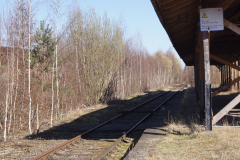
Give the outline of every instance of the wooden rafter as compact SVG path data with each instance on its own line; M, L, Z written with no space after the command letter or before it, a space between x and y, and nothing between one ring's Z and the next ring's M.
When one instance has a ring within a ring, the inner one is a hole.
M192 22L186 23L182 23L178 25L171 26L170 29L173 31L171 32L176 32L174 33L181 31L181 30L186 28L189 27L195 23L191 21Z
M211 35L211 41L213 39L218 35L220 34L218 33L223 33L226 31L219 31L215 32L212 32ZM229 21L233 21L237 19L240 15L240 11L234 15L230 18L229 17ZM227 30L227 32L228 32L228 31Z
M192 18L194 16L195 17L199 15L195 12L197 11L191 10L188 12L188 19ZM169 23L170 23L178 21L179 20L175 18L177 17L174 17L166 19L166 22ZM178 14L179 17L182 18L186 16L186 13L185 13Z
M166 4L162 5L162 9L166 9L171 8L175 6L180 4L185 1L189 1L187 0L180 0L177 2L173 1Z
M196 47L196 52L200 53L200 48L198 47Z
M187 28L183 30L181 30L183 31L175 34L174 35L175 38L179 38L186 37L187 34L187 36L193 34L194 34L194 32L195 28L189 29L191 28Z
M175 21L170 22L166 23L170 26L175 26L181 24L187 24L193 21L194 23L196 20L197 17L198 19L198 15L194 14L191 15L187 17L189 18L183 17L179 18L181 19L177 18L177 20L175 17ZM192 26L190 27L196 27L194 26L190 25Z
M224 26L228 27L229 29L240 35L240 28L231 22L226 19L224 19Z
M210 58L215 60L221 63L229 66L239 71L240 71L240 67L237 66L231 63L216 56L212 54L210 54Z
M222 7L223 9L224 10L225 10L231 5L234 0L226 0L222 2L218 7Z
M164 9L164 8L163 6L162 11L165 13L163 14L167 14L182 8L184 7L192 4L196 2L194 1L181 1L183 2L175 3L175 5L170 8Z
M161 0L161 2L158 1L160 0L157 0L158 4L160 5L164 5L174 1L175 0Z
M169 18L173 17L179 14L183 13L187 11L192 10L192 8L197 8L197 6L198 6L196 2L185 6L181 8L171 12L171 13L165 15L166 20L168 18Z
M227 89L233 85L234 84L240 81L240 77L239 77L235 79L228 84L225 85L221 87L212 93L212 97L216 96L217 94Z
M189 61L193 60L194 56L195 55L191 54L182 58L185 62L189 62Z

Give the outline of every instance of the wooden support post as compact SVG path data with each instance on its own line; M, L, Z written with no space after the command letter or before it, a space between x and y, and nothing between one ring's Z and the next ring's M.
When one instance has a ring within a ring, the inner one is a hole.
M232 68L232 80L235 79L235 69ZM234 58L233 60L233 64L236 65L235 60ZM232 87L233 91L235 88L235 83Z
M198 71L199 73L198 68L198 54L199 54L196 50L195 52L195 58L194 69L195 87L196 94L197 102L199 101L199 88L198 87L199 83L198 79L199 81Z
M222 85L224 85L224 64L222 67Z
M236 69L232 69L233 71L233 75L232 80L237 78L237 77L236 74L237 76L236 71L237 73ZM234 58L233 63L236 67L237 65L237 63L236 58ZM236 88L237 84L235 83L234 82L233 89L236 90Z
M212 116L211 109L212 111L211 100L211 87L210 70L210 66L209 49L209 39L208 32L203 32L203 39L204 57L204 61L205 79L205 112L205 117L206 129L211 131L212 129Z
M221 87L223 84L223 66L221 66Z
M228 68L229 72L228 70L229 74L229 79L228 83L230 83L232 79L231 78L231 67L229 65Z
M203 39L203 32L200 31L200 28L199 30L199 44L200 50L198 62L199 63L198 68L199 66L199 96L200 102L199 100L200 104L199 102L200 110L200 121L202 124L205 120L205 114L204 109L205 111L205 84L204 86L205 82L204 65L204 56Z
M240 61L240 56L238 59L238 68L240 65L239 66ZM240 76L239 71L237 71L237 75ZM238 83L238 91L239 89L239 81Z
M223 86L225 83L225 65L223 65Z
M224 74L225 72L225 81L224 85L227 84L227 65L225 65L225 69Z
M228 85L229 81L229 66L225 66L227 67L227 72L226 70L227 74L227 80L226 82Z

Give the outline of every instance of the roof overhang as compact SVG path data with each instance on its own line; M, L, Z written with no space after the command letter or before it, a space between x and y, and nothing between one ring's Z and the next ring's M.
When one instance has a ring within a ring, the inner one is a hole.
M153 6L158 17L160 21L167 33L174 47L187 66L194 65L194 56L197 49L197 44L199 29L199 8L201 8L201 4L200 0L151 0ZM214 54L230 62L234 61L234 59L240 58L240 35L239 35L225 27L224 31L219 31L211 32L210 51L211 54ZM224 18L240 26L240 0L208 0L205 6L210 7L222 7L225 9L224 14ZM222 65L218 61L211 60L211 65Z

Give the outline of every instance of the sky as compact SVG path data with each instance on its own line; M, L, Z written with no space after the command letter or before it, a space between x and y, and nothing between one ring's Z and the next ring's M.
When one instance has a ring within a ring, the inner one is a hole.
M142 45L148 50L149 54L153 54L158 51L163 51L164 53L170 48L172 48L173 53L179 58L181 63L181 67L184 68L185 65L178 55L171 42L165 30L162 26L157 16L150 0L59 0L63 2L61 6L62 17L66 17L67 15L63 13L65 13L77 6L82 10L88 10L90 5L101 17L106 11L109 18L118 20L121 19L123 20L126 33L126 37L133 37L138 35L138 33L141 35ZM47 18L47 13L49 13L45 10L51 10L51 8L47 7L46 3L38 3L36 13L36 17L39 21ZM4 0L7 2L0 2L0 8L5 8L7 3L8 7L9 5L14 3L14 0ZM62 18L60 22L62 25L67 18ZM36 0L32 0L33 5L36 4Z

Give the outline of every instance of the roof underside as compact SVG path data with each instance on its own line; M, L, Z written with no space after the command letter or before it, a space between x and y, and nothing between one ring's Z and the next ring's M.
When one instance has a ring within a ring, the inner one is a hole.
M200 0L151 0L154 8L159 19L166 31L174 47L187 66L194 65L194 56L196 49L198 30L199 32L199 16L198 12L200 4ZM232 63L234 61L240 58L240 35L239 35L225 27L224 31L215 32L211 32L210 53L215 55ZM240 0L234 0L231 4L224 12L224 18L235 24L239 26L240 24ZM225 0L207 0L206 3L207 7L218 7ZM221 66L222 64L216 61L211 60L211 65Z

